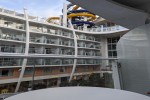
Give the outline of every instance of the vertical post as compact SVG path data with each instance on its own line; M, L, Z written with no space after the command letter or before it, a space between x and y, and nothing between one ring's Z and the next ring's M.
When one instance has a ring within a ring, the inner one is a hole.
M118 68L117 61L113 60L112 63L112 70L113 74L112 77L113 75L114 87L116 89L121 89L121 86L119 77Z
M63 6L63 26L67 27L67 4L64 3Z
M83 27L83 31L87 31L87 24L84 24ZM86 22L87 21L87 17L84 17L84 21Z
M62 25L62 15L60 15L59 24L61 27Z
M102 24L101 26L101 32L105 31L104 30L104 28Z
M74 38L75 50L75 55L73 56L77 57L78 56L78 52L77 39L75 31L71 22L71 20L69 20L69 25L70 23L71 28L73 31ZM71 81L76 68L77 60L78 59L74 59L74 62L72 70L70 77L69 82Z
M34 64L33 68L32 81L31 90L34 90L34 82L35 70L36 59L34 59Z
M29 32L29 28L28 15L26 11L26 9L24 9L24 11L26 22L26 41L25 54L23 54L27 56L28 55L29 45L29 35L30 37ZM24 58L23 60L22 67L18 81L15 91L15 93L18 92L20 86L24 73L27 62L27 58Z
M101 49L100 53L103 54L101 56L105 58L108 58L108 45L107 38L101 38L101 42L100 46L101 44ZM109 61L107 60L102 60L103 67L106 66L110 65L109 64Z
M61 82L61 78L58 78L57 81L57 85L59 88L59 86Z

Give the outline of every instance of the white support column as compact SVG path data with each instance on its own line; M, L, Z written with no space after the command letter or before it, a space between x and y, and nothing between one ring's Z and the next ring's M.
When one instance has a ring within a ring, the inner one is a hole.
M63 26L67 27L67 4L65 2L63 5Z
M85 31L87 31L87 24L84 24L83 29ZM87 17L84 17L84 21L86 22L87 21Z
M26 20L26 40L25 53L26 57L28 55L29 47L29 35L30 37L29 30L29 26L28 15L26 11L26 9L24 9L24 12ZM23 60L22 67L18 81L15 91L15 93L18 92L20 86L24 73L27 62L27 58L24 58Z
M3 26L4 24L4 20L3 16L0 20L0 26Z
M100 55L104 58L108 58L108 49L107 38L101 38L101 51L100 51L102 55ZM109 65L109 61L107 60L102 60L102 66L101 67L103 68Z
M59 86L61 82L61 78L58 78L57 81L57 85L59 88Z
M101 26L101 32L105 31L104 30L104 28L102 24Z
M118 70L117 61L112 61L112 69L113 75L112 73L114 84L114 88L117 89L121 89L120 81L119 76Z
M60 27L62 23L62 15L60 15L59 23Z
M78 52L77 39L75 31L71 22L71 20L69 20L69 23L73 32L74 37L75 51L75 55L73 56L77 57L78 56ZM78 59L74 59L74 62L71 74L69 79L69 83L71 81L76 68L77 60Z

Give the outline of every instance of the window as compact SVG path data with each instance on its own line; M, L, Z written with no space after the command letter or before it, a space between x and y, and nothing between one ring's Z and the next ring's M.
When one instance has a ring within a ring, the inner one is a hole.
M108 45L108 50L111 50L112 49L111 45Z
M43 70L44 74L48 74L52 73L52 68L47 67L43 68Z
M116 44L113 44L112 46L112 50L116 50Z
M0 58L0 66L17 66L17 59L9 58Z
M62 77L61 80L61 82L68 81L68 77Z
M52 54L52 49L50 48L45 48L46 54Z
M117 57L117 52L115 51L113 51L113 57Z
M2 70L1 74L2 72L2 76L8 76L9 72L9 70Z
M33 73L33 68L26 68L24 74L27 75L32 75Z
M111 43L111 38L108 38L107 41L109 43Z
M89 67L88 66L84 66L86 67L83 67L84 71L88 71Z
M94 66L92 68L94 71L98 69L96 68L98 67Z
M112 41L112 43L117 43L118 41L118 39L117 38L113 38Z
M65 68L63 67L61 67L60 70L60 72L65 72Z
M108 56L111 57L112 57L112 51L108 51Z
M0 70L0 76L3 76L1 77L6 76L13 76L13 70L9 69L10 70L6 69L3 69L5 70Z
M116 48L117 42L119 41L120 37L115 37L113 38L109 38L107 39L108 45L108 56L110 57L114 57L112 58L117 57L117 53Z

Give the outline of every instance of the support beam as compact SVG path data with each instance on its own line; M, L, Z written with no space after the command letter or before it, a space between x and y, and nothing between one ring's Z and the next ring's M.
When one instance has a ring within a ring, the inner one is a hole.
M75 55L73 56L78 57L78 52L77 39L75 31L71 22L71 20L69 20L69 25L70 23L71 28L73 31L74 38L75 50ZM70 77L69 82L71 81L76 68L77 60L78 59L74 59L74 62L72 70Z
M117 61L113 60L112 63L112 71L113 75L112 73L114 84L114 88L117 89L121 89L121 86L119 76L118 70Z
M63 6L63 26L67 27L67 4L64 3Z
M24 13L26 21L26 40L25 53L25 54L23 55L28 56L29 46L29 36L30 38L29 30L29 26L28 15L26 9L24 9ZM23 78L25 69L27 62L27 58L24 58L23 61L22 67L18 81L15 91L15 93L18 92L21 82Z

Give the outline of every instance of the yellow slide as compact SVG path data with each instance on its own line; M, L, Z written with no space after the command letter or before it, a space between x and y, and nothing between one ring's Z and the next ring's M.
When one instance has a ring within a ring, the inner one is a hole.
M77 10L79 7L80 6L76 6L71 10Z
M96 15L86 12L80 13L82 12L78 13L72 13L67 16L68 20L69 19L73 17L83 16L88 17L88 21L92 21L96 19ZM47 19L47 23L48 21L49 23L53 20L59 20L61 18L59 17L51 17ZM76 10L80 7L79 6L75 6L75 8L74 6L72 10Z
M51 20L59 20L61 18L59 17L51 17L47 19L47 22L51 22Z
M74 13L70 14L67 16L69 19L73 17L81 16L90 17L88 20L88 21L92 21L96 19L96 15L88 13L83 13L85 12L81 13ZM76 6L71 10L77 10L79 7L80 6Z
M96 18L96 16L92 14L88 13L74 13L70 14L67 16L69 19L73 17L81 16L90 17L88 20L89 21L95 20Z

